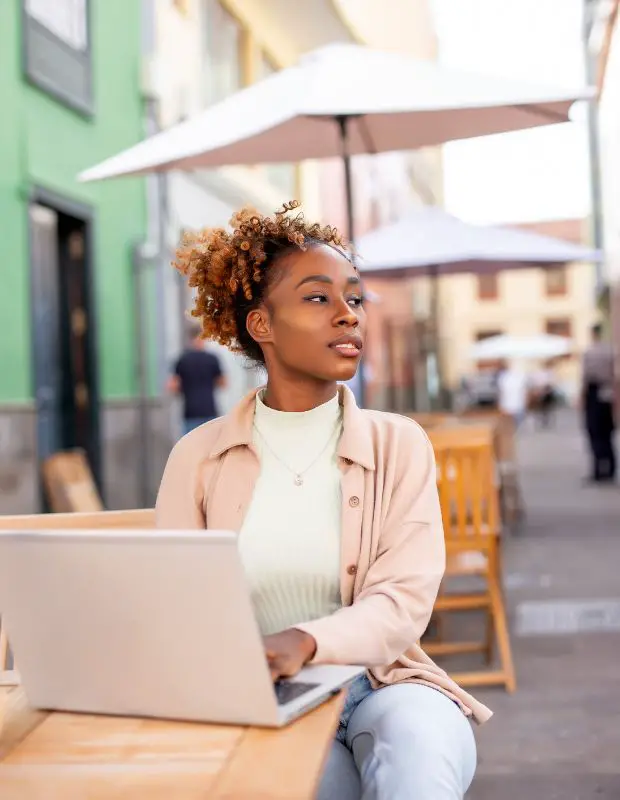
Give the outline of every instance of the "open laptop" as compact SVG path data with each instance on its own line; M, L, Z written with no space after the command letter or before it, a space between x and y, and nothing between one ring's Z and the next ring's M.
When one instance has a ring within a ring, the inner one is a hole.
M364 672L358 666L308 666L296 678L273 685L233 532L210 531L174 531L101 530L79 531L0 532L0 612L29 703L38 708L81 712L279 727L315 707Z

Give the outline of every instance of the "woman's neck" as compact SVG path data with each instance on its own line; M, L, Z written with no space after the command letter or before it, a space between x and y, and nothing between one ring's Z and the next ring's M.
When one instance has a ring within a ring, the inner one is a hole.
M262 399L264 404L275 410L293 412L304 412L322 405L332 399L337 394L338 386L336 382L332 382L308 385L290 382L268 381L267 387Z

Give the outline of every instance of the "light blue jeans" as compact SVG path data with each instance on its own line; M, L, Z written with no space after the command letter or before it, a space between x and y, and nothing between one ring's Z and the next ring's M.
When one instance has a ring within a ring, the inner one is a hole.
M317 795L317 800L462 800L473 779L477 758L475 741L471 725L458 706L440 691L421 684L400 684L373 691L367 678L363 676L353 683L346 699L336 740L332 746Z

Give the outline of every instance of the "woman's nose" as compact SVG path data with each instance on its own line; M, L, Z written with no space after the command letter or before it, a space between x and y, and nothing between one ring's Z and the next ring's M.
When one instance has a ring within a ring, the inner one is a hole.
M355 309L351 307L349 303L345 301L339 309L336 318L336 324L343 326L355 326L359 325L359 319Z

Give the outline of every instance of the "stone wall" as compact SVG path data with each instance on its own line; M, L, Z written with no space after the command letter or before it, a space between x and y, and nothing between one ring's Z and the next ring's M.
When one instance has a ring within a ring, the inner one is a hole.
M101 414L102 467L103 474L102 491L106 507L110 509L133 508L143 505L140 472L142 463L146 459L149 495L147 505L153 504L166 460L174 441L175 425L171 423L171 410L168 402L160 399L149 402L147 410L148 442L145 448L141 441L140 409L137 399L119 400L102 403ZM26 405L0 406L0 514L36 513L41 510L36 445L36 413L33 406Z
M36 414L33 405L0 405L0 514L13 514L39 511L39 489L36 462Z

